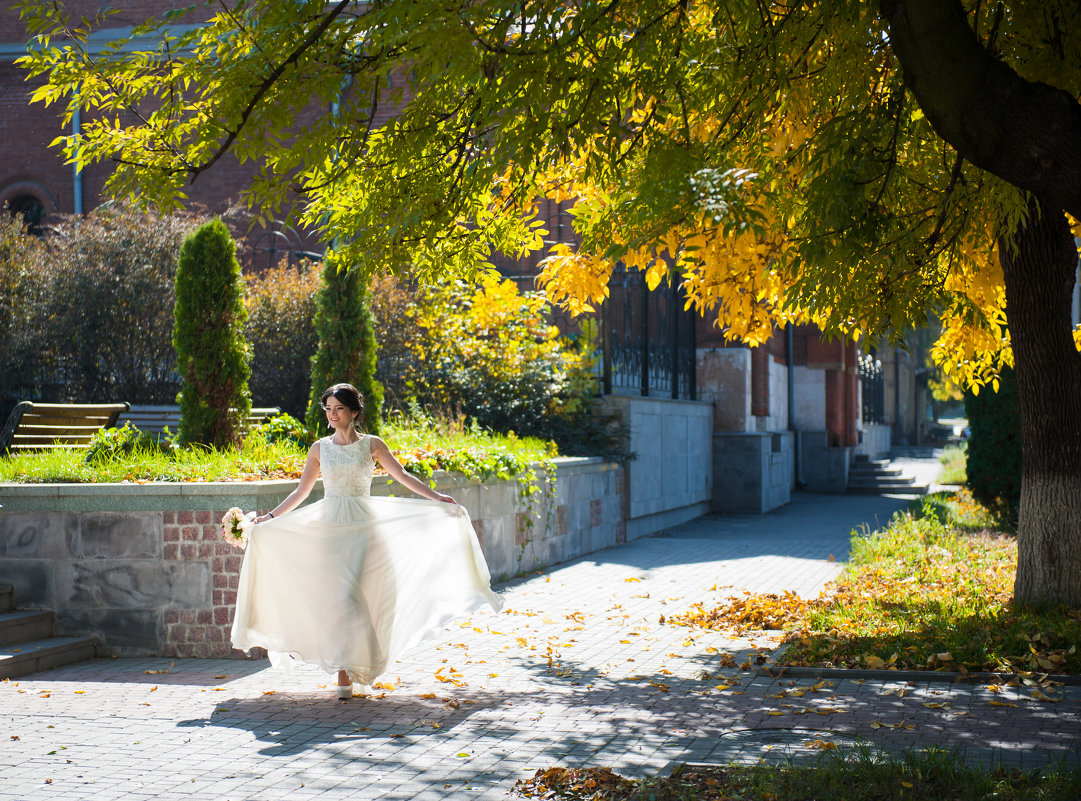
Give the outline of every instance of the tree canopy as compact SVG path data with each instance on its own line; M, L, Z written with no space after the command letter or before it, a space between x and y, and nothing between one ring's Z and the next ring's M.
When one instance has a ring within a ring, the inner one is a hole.
M1010 346L1029 330L1032 358L1017 370L1023 399L1057 379L1063 398L1081 394L1081 368L1069 316L1071 225L1081 213L1081 24L1070 3L898 0L799 3L782 0L463 0L279 3L255 0L207 7L195 26L179 27L180 14L149 22L113 44L93 49L88 31L108 21L70 22L59 5L24 2L20 10L34 39L22 66L44 79L33 98L85 111L81 140L57 140L77 162L115 161L109 191L169 206L228 150L255 169L247 200L264 214L284 206L337 239L341 253L378 254L383 269L429 276L480 269L494 248L512 255L546 247L534 203L545 196L570 202L578 244L553 246L540 278L553 298L581 311L601 300L616 261L645 271L648 282L681 281L692 304L716 318L728 336L754 344L769 338L775 324L810 319L829 333L896 338L931 310L944 319L934 357L948 374L979 389L1015 358ZM1065 476L1081 467L1081 428L1058 418L1026 434L1026 480L1070 494ZM1081 523L1039 535L1071 544L1056 570L1032 581L1023 548L1018 594L1080 602ZM1030 530L1057 503L1031 498ZM1026 421L1044 414L1030 403ZM1052 562L1039 546L1033 560Z

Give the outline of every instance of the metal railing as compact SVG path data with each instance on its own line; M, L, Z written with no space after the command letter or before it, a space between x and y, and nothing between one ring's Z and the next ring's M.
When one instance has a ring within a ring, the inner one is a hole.
M862 405L862 419L864 423L883 423L885 419L885 389L882 363L872 354L860 354L858 358L858 369L861 383Z
M643 272L619 268L613 273L609 286L609 297L601 309L602 382L604 394L638 394L645 396L692 400L696 398L695 363L695 313L684 309L684 301L678 285L663 284L655 290L649 292Z

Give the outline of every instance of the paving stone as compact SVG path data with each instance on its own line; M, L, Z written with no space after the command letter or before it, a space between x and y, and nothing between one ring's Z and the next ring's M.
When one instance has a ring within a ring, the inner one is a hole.
M735 638L659 623L698 601L712 603L732 594L791 590L812 598L841 571L851 529L886 520L903 499L795 495L791 505L772 514L709 517L501 585L507 604L503 614L481 612L407 653L384 677L396 689L342 703L333 697L333 676L308 667L284 674L257 660L108 659L73 665L0 684L0 726L7 735L0 753L0 801L171 799L504 799L516 781L547 765L606 765L628 776L667 770L678 762L728 763L814 758L818 739L847 748L858 742L888 750L958 746L968 764L1029 768L1081 762L1081 687L1063 687L1058 704L1039 703L1020 690L930 680L774 678L719 667L720 653L729 652L740 662L776 642Z

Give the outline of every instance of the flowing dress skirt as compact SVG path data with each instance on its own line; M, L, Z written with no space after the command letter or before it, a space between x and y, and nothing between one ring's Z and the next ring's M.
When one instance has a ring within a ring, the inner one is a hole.
M370 684L409 647L486 603L498 612L503 600L490 589L490 574L465 508L429 500L359 496L331 496L254 527L245 552L231 637L234 647L246 651L258 646L266 649L273 665L288 668L295 659L330 671L347 670L354 682Z

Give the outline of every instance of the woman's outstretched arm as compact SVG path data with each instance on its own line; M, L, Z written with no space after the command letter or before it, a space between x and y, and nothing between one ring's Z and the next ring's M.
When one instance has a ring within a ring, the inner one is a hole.
M288 512L295 508L306 499L314 485L320 473L320 466L319 443L315 442L310 448L303 471L297 486L292 493L267 514L259 516L255 519L255 523L262 523Z

